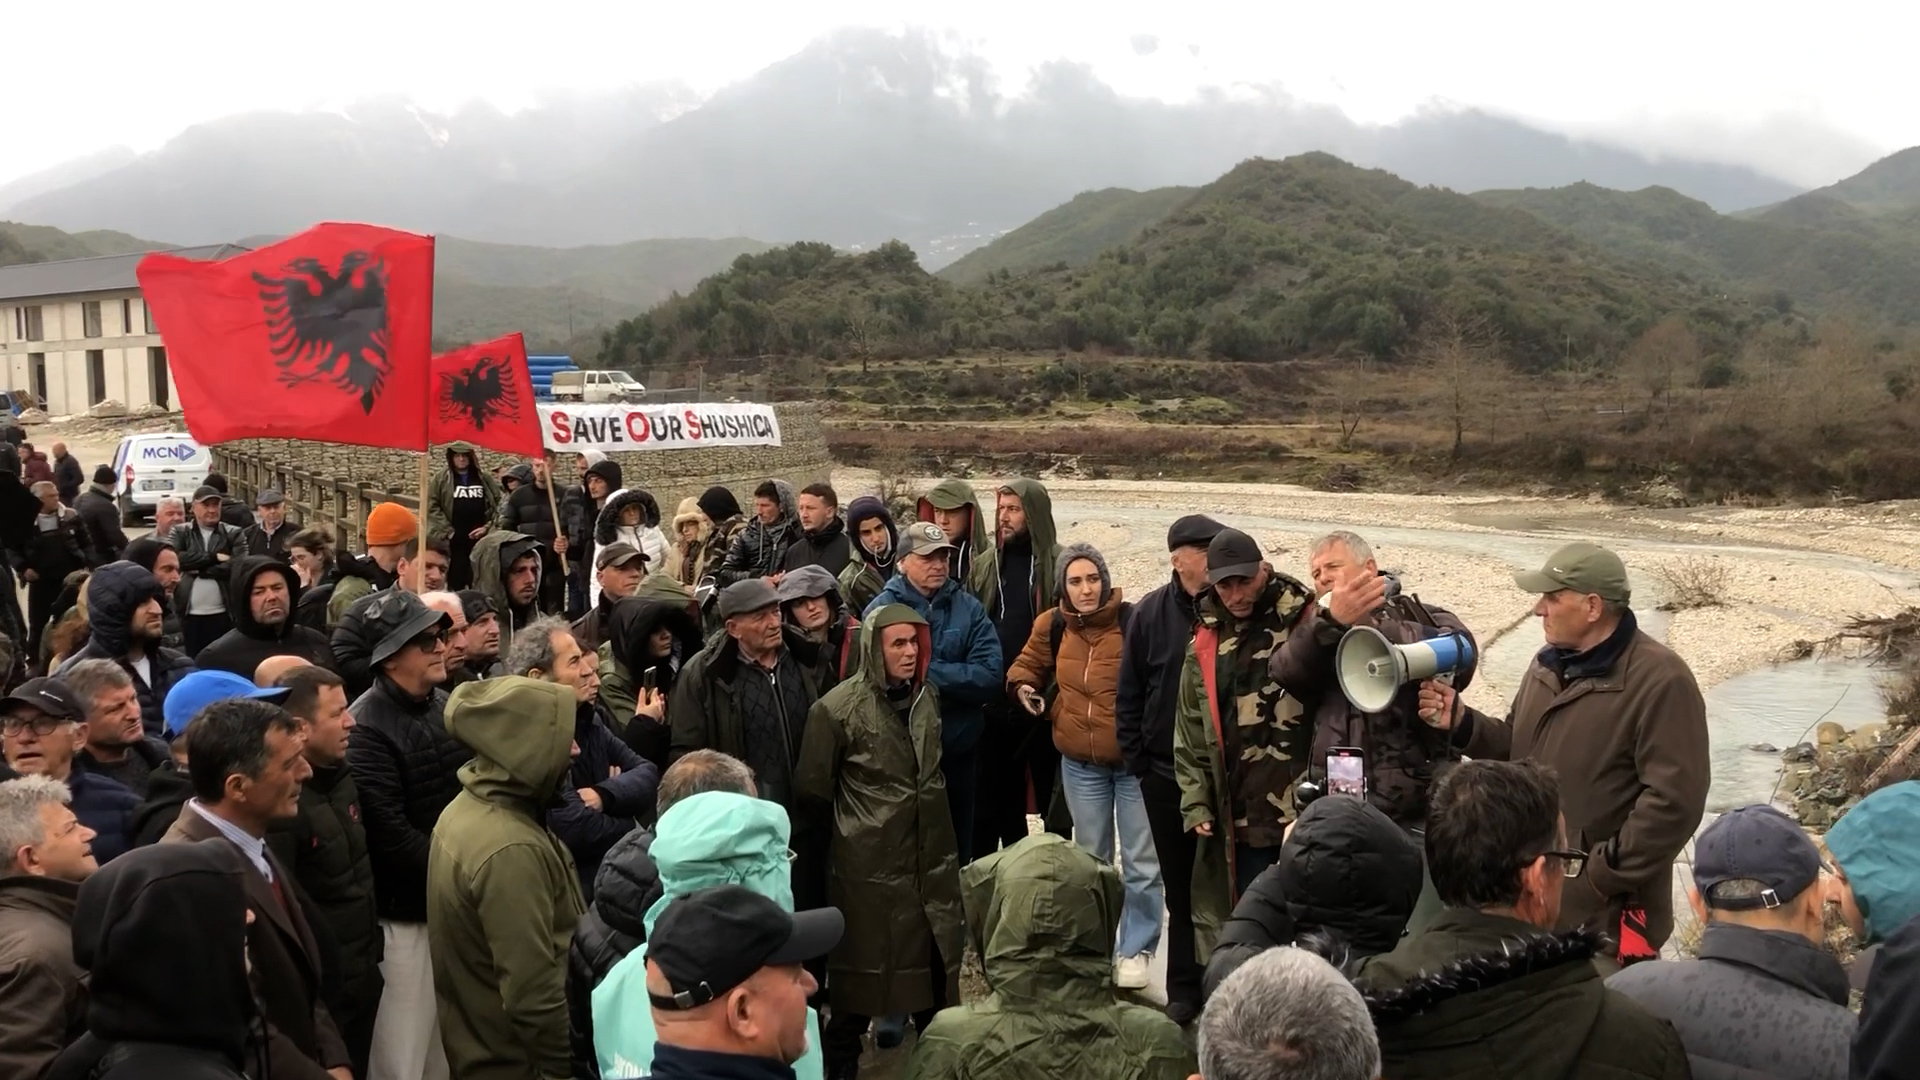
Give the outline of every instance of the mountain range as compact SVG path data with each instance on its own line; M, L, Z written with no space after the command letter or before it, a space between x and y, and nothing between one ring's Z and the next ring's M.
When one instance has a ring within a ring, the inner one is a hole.
M1920 149L1898 152L1835 184L1741 213L1727 214L1664 185L1624 192L1585 182L1554 188L1493 189L1476 192L1471 199L1486 206L1522 211L1582 239L1612 257L1771 299L1776 307L1807 306L1863 312L1899 325L1920 320ZM1143 191L1111 189L1083 193L942 269L939 276L959 284L978 284L1002 275L1084 266L1191 212L1204 189L1165 188Z
M323 219L366 220L493 243L568 247L667 237L821 240L849 249L901 238L936 267L1086 190L1203 185L1248 158L1324 151L1416 182L1467 190L1562 186L1582 181L1625 191L1664 185L1723 211L1778 204L1800 193L1796 186L1744 166L1649 157L1627 149L1558 135L1485 112L1431 110L1386 127L1358 124L1331 107L1303 103L1274 88L1172 104L1122 96L1082 65L1057 61L1036 69L1027 85L1007 94L980 57L945 48L928 35L859 30L833 34L704 100L678 85L649 84L612 97L571 100L511 115L481 105L439 116L397 100L369 101L339 112L245 114L195 125L152 153L105 152L0 187L0 213L69 230L113 229L187 244L293 231Z

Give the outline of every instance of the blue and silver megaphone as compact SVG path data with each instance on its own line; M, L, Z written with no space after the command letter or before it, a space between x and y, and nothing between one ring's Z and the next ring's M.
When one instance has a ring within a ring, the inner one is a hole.
M1476 655L1470 638L1457 632L1449 632L1409 645L1395 645L1376 629L1361 626L1352 628L1342 638L1336 651L1335 666L1341 690L1351 704L1364 712L1377 713L1387 709L1403 685L1449 674L1473 664Z

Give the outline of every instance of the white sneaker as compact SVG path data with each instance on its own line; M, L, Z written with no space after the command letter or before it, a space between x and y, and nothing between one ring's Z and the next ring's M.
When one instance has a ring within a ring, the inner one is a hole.
M1118 988L1128 990L1138 990L1146 988L1150 984L1149 961L1145 953L1137 956L1119 958L1114 964L1114 982Z

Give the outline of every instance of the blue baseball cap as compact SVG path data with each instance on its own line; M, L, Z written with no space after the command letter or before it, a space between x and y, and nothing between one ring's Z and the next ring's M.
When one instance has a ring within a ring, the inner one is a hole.
M170 689L163 704L164 728L168 737L177 737L192 719L208 706L221 701L242 698L260 699L276 703L283 702L291 692L290 687L260 688L250 681L229 671L201 670L187 675Z

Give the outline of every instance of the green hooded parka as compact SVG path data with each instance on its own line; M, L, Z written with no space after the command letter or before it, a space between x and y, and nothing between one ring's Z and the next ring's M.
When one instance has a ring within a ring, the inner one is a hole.
M428 926L442 1039L452 1075L468 1080L517 1080L570 1076L571 1060L565 985L567 950L584 906L574 862L564 844L545 827L546 811L570 765L576 712L572 688L520 677L505 677L463 684L452 693L444 712L447 731L477 755L459 770L463 790L442 813L433 831L428 873Z
M934 509L952 510L964 507L971 509L970 543L956 552L953 577L990 612L994 611L998 588L996 529L993 513L984 511L972 485L960 479L948 479L940 482L918 501L918 519L932 522Z
M829 840L828 901L846 916L848 931L827 961L834 1005L865 1017L918 1012L958 1001L964 938L956 840L940 765L941 723L936 690L925 678L931 652L926 621L904 604L882 607L863 627L861 671L823 696L809 712L794 783L803 813L818 817ZM913 626L922 644L910 702L903 717L890 700L881 643L889 626ZM944 986L934 986L931 960L937 948L944 966Z
M1042 833L974 862L963 872L968 933L981 955L990 996L965 1006L943 1010L921 1036L908 1066L907 1080L956 1080L988 1076L996 1080L1186 1080L1198 1067L1177 1025L1156 1009L1121 1002L1112 983L1110 965L1124 901L1117 871L1063 837Z

